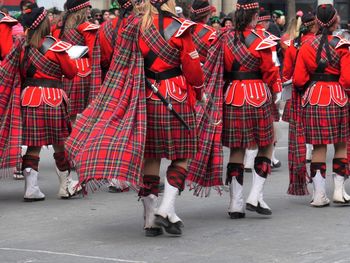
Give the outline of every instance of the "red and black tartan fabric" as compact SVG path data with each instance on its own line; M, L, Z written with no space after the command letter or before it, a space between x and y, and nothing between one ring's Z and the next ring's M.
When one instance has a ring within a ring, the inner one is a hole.
M290 195L296 195L300 196L309 194L307 186L309 176L306 167L306 142L305 133L302 121L302 99L299 93L297 93L296 89L293 89L292 93L290 113L289 124L288 156L289 172L289 186L287 192Z
M145 42L147 46L151 48L154 53L162 60L168 62L166 63L172 66L177 67L180 65L180 51L169 44L166 41L159 33L159 32L153 24L147 31L143 32L142 33L142 38Z
M94 96L90 97L91 73L89 76L83 77L76 75L73 80L69 80L63 77L63 88L67 95L70 100L68 112L69 112L70 116L75 116L83 111L87 106L90 99L91 101ZM61 40L65 41L74 45L85 45L85 40L83 36L75 29L66 29L63 35L62 34Z
M47 75L51 76L57 79L61 79L62 75L62 70L59 64L53 62L47 58L36 49L34 48L30 48L28 54L27 58L29 63L25 63L28 67L31 63L36 69L38 69L42 72L43 72Z
M99 36L101 33L99 30L96 35L96 38L94 47L92 52L91 79L91 84L89 92L89 96L88 103L90 104L97 96L99 91L100 91L103 80L103 76L101 68L101 49L99 44Z
M141 175L143 160L147 125L144 66L142 55L138 47L139 19L135 17L125 29L122 35L121 45L116 48L110 69L97 97L77 119L71 135L66 142L66 148L70 157L75 163L80 183L87 189L86 183L95 190L97 181L108 183L111 178L126 182L135 187L143 187L143 179Z
M44 103L37 107L28 107L26 106L22 107L23 135L22 144L29 146L35 146L54 145L52 144L60 145L64 145L65 139L69 136L71 129L71 125L66 103L64 101L57 107L52 107Z
M222 115L223 93L224 79L223 81L224 68L223 64L224 58L223 41L226 31L219 35L208 52L207 59L203 67L205 79L204 88L204 93L212 97L212 101L209 100L204 106L196 105L199 143L198 151L194 159L189 162L187 180L190 186L190 189L194 189L194 195L199 196L209 196L211 188L215 188L221 195L221 187L223 184L222 176L223 172L223 149L221 140L222 130Z
M279 122L280 118L279 111L279 106L277 104L273 103L271 103L271 108L273 120L275 122Z
M163 102L150 99L147 99L147 130L145 152L145 158L166 158L170 160L183 159L192 159L197 152L198 146L196 127L196 117L193 109L186 100L184 102L180 103L168 96L167 100L171 103L175 111L180 114L191 129L189 132L180 121L164 106Z
M340 69L340 57L337 53L334 48L329 48L331 56L332 61L330 62L330 66L331 66L337 69ZM308 41L313 49L317 51L319 46L320 46L320 41L322 37L322 35L319 35L317 36L311 40ZM329 63L326 53L326 51L324 47L321 53L321 59L328 62Z
M342 176L347 177L350 175L349 166L349 162L347 158L334 158L333 161L333 172L337 174Z
M227 46L234 56L237 61L242 65L247 68L251 71L260 71L261 59L257 58L258 57L253 56L246 46L242 43L240 39L238 37L238 40L235 44L234 39L234 31L231 31L227 38Z
M260 107L254 107L247 103L240 107L224 104L223 109L223 130L222 137L223 145L230 148L247 148L264 147L274 142L273 117L271 113L271 98L267 102Z
M332 144L342 142L347 142L349 138L349 107L348 105L341 107L334 102L332 100L328 106L313 106L308 103L302 110L303 117L303 121L306 137L306 143L313 144Z
M1 62L0 71L0 175L2 175L7 169L14 168L21 162L21 154L22 132L22 126L20 102L21 88L21 81L19 68L20 62L20 54L25 40L21 38L16 40L14 47L5 59Z

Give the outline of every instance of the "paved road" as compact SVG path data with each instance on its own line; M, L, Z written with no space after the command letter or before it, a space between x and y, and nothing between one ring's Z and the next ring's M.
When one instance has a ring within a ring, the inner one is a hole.
M283 167L273 172L266 187L266 200L273 209L273 216L264 217L249 212L244 220L230 220L226 212L228 204L228 193L220 196L213 192L209 199L193 197L190 192L184 192L178 200L177 209L185 224L184 235L180 238L173 238L166 236L147 238L142 235L142 203L138 202L136 193L110 194L104 189L83 199L61 200L56 198L58 181L53 168L52 151L46 149L42 154L40 168L40 185L47 198L44 202L32 203L24 203L22 199L24 182L8 179L0 182L0 263L21 262L99 263L106 262L167 262L171 263L186 262L292 262L308 263L313 262L350 262L350 219L350 208L331 206L327 208L319 209L308 207L310 196L298 198L287 196L288 175L286 166L287 154L287 125L282 123L277 154L283 163ZM246 174L246 197L251 183L251 174ZM328 193L331 197L332 177L328 176Z

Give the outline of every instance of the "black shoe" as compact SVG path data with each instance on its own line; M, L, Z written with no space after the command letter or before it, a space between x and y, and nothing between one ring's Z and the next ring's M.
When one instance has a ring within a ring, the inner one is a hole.
M246 203L246 209L250 211L254 211L258 213L258 214L267 215L272 215L272 211L269 209L261 207L259 202L258 201L258 206L255 206L249 203Z
M153 237L158 236L163 234L163 232L162 228L158 228L153 227L149 228L145 228L145 236L149 237Z
M275 163L272 162L271 165L272 168L280 168L281 167L281 163L282 162L278 161Z
M108 187L108 192L111 193L116 193L127 192L129 191L129 187L122 189L118 187L111 185Z
M24 198L24 201L27 202L31 202L44 201L45 199L45 197L41 198Z
M181 236L182 235L182 231L181 228L183 227L183 223L180 221L179 221L175 223L170 222L168 218L165 218L159 215L155 215L155 224L163 228L169 234L177 236Z
M238 219L245 218L245 213L237 212L228 212L229 215L231 219Z

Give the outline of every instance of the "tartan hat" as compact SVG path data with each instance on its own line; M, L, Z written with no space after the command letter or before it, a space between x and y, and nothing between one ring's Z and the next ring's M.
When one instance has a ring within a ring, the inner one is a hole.
M270 21L271 19L271 15L269 11L264 9L265 8L261 8L259 12L259 14L258 21L261 22L266 21Z
M23 16L23 24L25 28L32 29L36 29L46 17L47 15L47 11L43 7L39 8L27 9Z
M236 9L238 10L242 9L244 10L248 10L259 9L259 2L255 0L238 0L237 2Z
M90 1L88 0L67 0L66 3L66 7L69 12L76 12L84 8L88 7L92 7Z
M210 13L211 9L211 5L209 4L208 0L194 0L193 4L192 2L191 11L190 9L191 13L192 13L196 15L201 15L206 13Z
M323 5L319 5L317 9L317 20L318 24L322 27L328 28L330 27L336 22L337 18L337 12L333 5L329 4L321 4Z
M305 14L302 17L302 24L305 26L310 26L316 23L316 19L315 15L310 12Z
M121 8L126 9L127 9L132 6L132 1L130 0L118 0L118 2Z

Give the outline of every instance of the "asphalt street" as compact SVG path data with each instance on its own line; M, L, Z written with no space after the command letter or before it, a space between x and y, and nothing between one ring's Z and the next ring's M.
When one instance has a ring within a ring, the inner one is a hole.
M310 196L300 197L291 197L286 194L288 183L287 156L287 125L281 122L279 134L280 139L277 148L277 155L282 163L282 167L273 171L265 186L265 199L272 209L273 213L269 218L248 211L245 219L231 220L227 213L229 198L225 191L222 196L213 191L209 198L194 197L192 192L186 191L177 199L177 213L183 220L185 225L183 237L170 237L166 235L154 238L144 237L143 232L143 212L142 203L137 201L137 193L131 192L114 194L108 193L106 187L86 197L77 197L70 200L61 200L56 197L58 189L58 179L55 173L51 149L45 149L41 156L39 182L41 189L46 195L46 200L42 202L30 203L23 202L24 181L17 181L10 179L0 180L0 263L37 263L41 262L80 263L127 262L133 263L146 262L164 262L169 263L192 262L252 262L256 263L273 262L296 262L301 263L320 262L350 262L350 207L341 207L333 205L325 208L312 208L309 204ZM331 172L328 168L327 184L328 197L332 197L332 187ZM245 173L245 196L247 196L251 183L251 174ZM327 165L330 169L332 151L331 147ZM163 162L162 169L164 175L167 163ZM226 159L229 152L225 149ZM350 186L346 187L350 193Z

